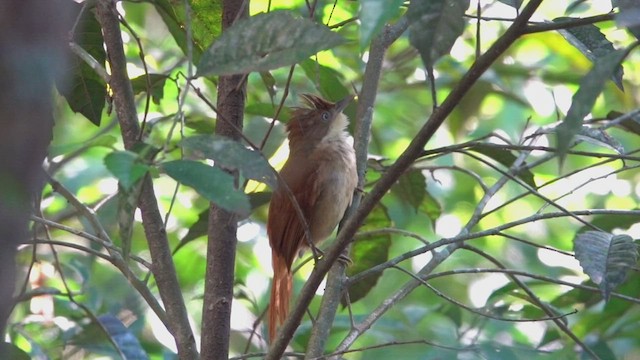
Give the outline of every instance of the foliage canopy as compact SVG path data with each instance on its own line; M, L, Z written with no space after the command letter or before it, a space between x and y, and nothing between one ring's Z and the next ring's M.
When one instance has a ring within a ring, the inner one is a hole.
M175 357L177 335L171 336L158 272L169 271L155 261L146 217L136 210L145 197L144 182L151 179L172 255L181 292L196 339L208 326L201 322L207 244L209 201L237 215L239 223L235 269L230 354L263 357L269 349L261 320L268 303L270 260L265 228L269 195L287 153L284 125L302 93L317 93L334 102L355 91L360 97L346 110L364 174L351 214L354 236L337 236L336 245L351 243L346 278L331 272L325 286L308 289L307 277L322 279L309 253L299 262L294 288L313 295L300 325L286 342L292 352L360 359L387 359L400 354L406 359L465 358L517 359L538 358L631 358L640 356L639 286L636 239L640 237L640 147L640 54L638 25L623 14L640 11L634 1L391 1L250 1L249 16L223 32L220 23L223 5L220 1L122 1L116 6L140 129L136 145L125 147L118 116L110 108L120 89L108 83L113 71L103 44L109 41L91 1L77 4L77 21L70 47L76 57L68 74L70 86L56 94L56 126L46 170L51 175L33 220L33 239L18 253L21 276L9 337L16 358L107 357L139 359ZM215 122L226 121L214 105L220 76L243 73L247 88L241 141L213 135ZM315 330L327 319L331 331L318 343ZM332 313L322 299L323 295L343 304ZM321 246L330 259L332 243Z

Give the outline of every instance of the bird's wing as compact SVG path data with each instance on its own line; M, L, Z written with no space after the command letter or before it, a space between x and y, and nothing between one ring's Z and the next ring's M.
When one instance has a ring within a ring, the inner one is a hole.
M300 214L296 211L291 198L281 185L274 193L270 204L267 228L270 244L274 252L285 258L290 267L300 248L308 245L305 235L306 230L305 225L300 219ZM309 170L303 173L290 174L284 173L282 177L290 189L306 220L306 227L317 201L319 193L318 184L317 168L306 166Z

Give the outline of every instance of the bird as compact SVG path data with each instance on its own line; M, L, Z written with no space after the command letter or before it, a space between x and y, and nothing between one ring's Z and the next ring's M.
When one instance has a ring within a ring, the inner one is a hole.
M289 145L289 156L279 174L280 184L274 191L270 202L267 223L267 233L272 251L273 277L269 309L269 332L270 342L274 341L278 328L286 319L292 294L292 264L297 254L301 254L311 243L316 244L326 239L333 231L343 216L352 199L358 180L354 150L349 141L349 135L347 131L348 119L342 112L354 97L350 95L344 99L334 103L315 95L304 94L300 97L307 106L294 108L287 126ZM304 218L304 223L301 219L292 198L297 202Z

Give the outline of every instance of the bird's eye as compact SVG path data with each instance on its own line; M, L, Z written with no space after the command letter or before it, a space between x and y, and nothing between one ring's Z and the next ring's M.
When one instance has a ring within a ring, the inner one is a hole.
M329 112L325 112L327 111L323 112L321 116L324 121L328 121L330 117L330 116Z

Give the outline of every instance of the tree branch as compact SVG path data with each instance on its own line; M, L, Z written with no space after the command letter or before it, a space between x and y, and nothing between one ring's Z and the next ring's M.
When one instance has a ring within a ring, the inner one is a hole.
M139 203L146 237L148 243L153 266L152 270L166 311L170 326L169 330L175 338L179 359L196 359L198 355L194 337L190 325L181 289L178 280L162 218L159 210L151 178L147 175L143 180ZM132 87L126 68L127 62L125 57L117 13L115 7L115 0L99 0L96 5L97 18L103 30L103 35L109 58L111 72L110 85L114 92L114 102L126 150L131 149L137 142L139 131L137 115Z
M574 19L569 20L560 22L554 22L535 24L531 24L524 30L523 34L530 34L549 31L565 29L577 27L587 25L591 25L598 22L609 21L613 21L616 15L615 13L608 13L584 18Z

